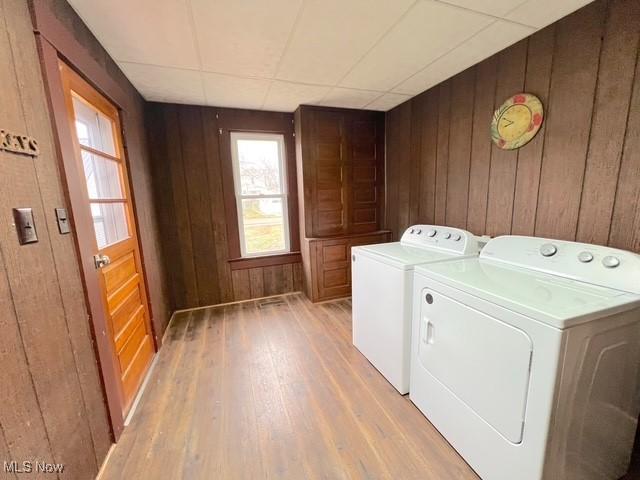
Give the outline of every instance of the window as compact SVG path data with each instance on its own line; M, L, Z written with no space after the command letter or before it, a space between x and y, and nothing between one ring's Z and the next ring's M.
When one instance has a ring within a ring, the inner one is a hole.
M231 148L240 240L241 256L248 257L290 252L290 248L284 143L284 136L279 134L271 134L231 132Z

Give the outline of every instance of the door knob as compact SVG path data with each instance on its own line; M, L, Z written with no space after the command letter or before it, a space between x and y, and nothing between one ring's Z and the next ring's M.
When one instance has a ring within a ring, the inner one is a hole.
M96 269L99 269L110 264L111 262L110 258L106 255L99 254L94 256L94 261Z

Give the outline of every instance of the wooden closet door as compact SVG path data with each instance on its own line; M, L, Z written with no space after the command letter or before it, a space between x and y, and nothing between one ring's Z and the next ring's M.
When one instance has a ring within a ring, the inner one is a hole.
M310 125L311 129L309 137L310 143L309 147L312 157L310 166L314 180L312 185L313 205L313 231L310 236L316 237L341 234L346 232L347 224L347 195L345 195L346 180L345 163L345 117L341 112L329 111L311 111Z

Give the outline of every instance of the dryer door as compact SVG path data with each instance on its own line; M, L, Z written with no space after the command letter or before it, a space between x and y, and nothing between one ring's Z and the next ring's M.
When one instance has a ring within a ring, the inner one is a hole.
M423 289L422 293L418 350L418 357L420 364L459 399L508 440L514 444L521 443L522 438L533 346L530 337L523 331L429 289Z

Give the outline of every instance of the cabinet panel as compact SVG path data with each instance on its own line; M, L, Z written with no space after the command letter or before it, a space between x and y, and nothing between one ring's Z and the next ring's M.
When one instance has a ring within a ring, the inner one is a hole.
M361 235L308 239L304 240L308 243L308 248L303 248L303 251L309 251L309 262L313 266L309 280L312 284L305 289L313 302L348 296L351 294L351 248L355 246L390 241L392 234L388 231L380 231L366 235Z

